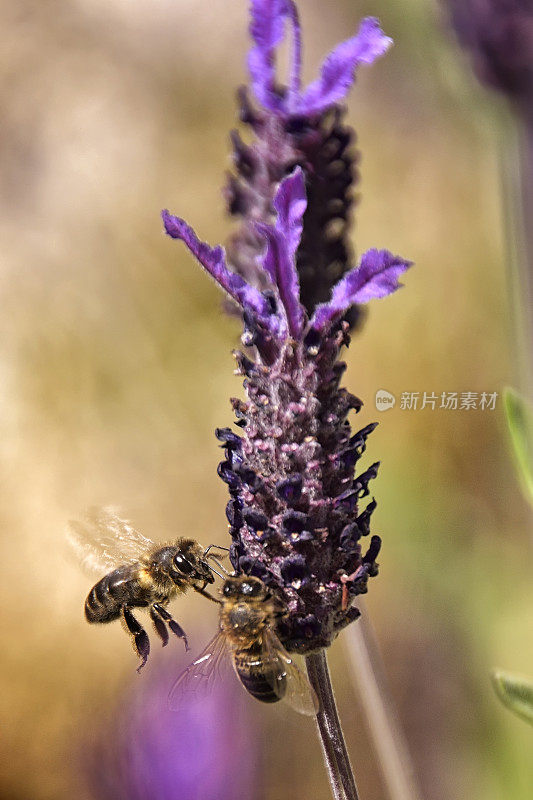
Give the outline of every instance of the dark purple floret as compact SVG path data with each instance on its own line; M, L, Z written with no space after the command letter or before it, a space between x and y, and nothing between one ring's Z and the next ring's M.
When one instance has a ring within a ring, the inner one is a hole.
M270 526L267 518L263 513L253 509L254 508L247 508L244 510L243 517L246 525L257 534L260 534L265 531Z
M217 428L215 431L215 436L219 441L223 442L223 446L229 449L239 449L242 443L242 439L235 433L231 429L226 427L227 428Z
M304 557L300 555L294 555L280 561L280 573L282 578L286 584L294 589L299 589L311 580L311 573Z
M352 512L356 509L357 505L358 494L357 490L352 488L352 489L347 490L335 498L334 505L336 509L340 509L348 513Z
M234 497L226 504L226 516L230 525L232 528L239 529L242 525L243 520L242 513L242 501L238 497Z
M227 461L225 461L220 463L217 470L220 477L225 483L227 483L230 490L238 490L241 485L241 480L232 469L231 464Z
M276 491L279 498L290 506L297 502L300 499L302 490L303 478L301 474L298 474L279 481L276 485Z
M379 536L372 536L370 545L367 551L363 557L363 564L370 564L374 563L378 555L381 548L381 540Z
M370 518L377 505L376 501L373 499L367 506L365 510L357 517L357 524L361 532L361 535L368 535L369 532Z
M282 518L282 529L289 537L299 534L310 527L309 519L306 513L290 510L285 513Z
M366 448L366 440L369 434L377 427L378 423L371 423L356 433L350 440L350 447L356 447L361 454Z
M275 582L275 576L260 562L258 560L247 555L241 555L238 560L239 563L238 572L256 577L263 581L266 584L270 586Z
M347 554L359 553L360 551L359 539L361 538L361 532L357 523L348 523L340 534L339 545Z
M351 134L343 129L337 102L345 96L359 63L370 63L390 45L375 19L364 20L358 34L337 47L325 61L318 79L303 90L300 84L300 31L295 7L291 0L252 0L252 35L254 42L249 63L254 93L263 109L255 110L241 92L241 118L252 127L257 138L251 147L234 135L234 155L238 178L230 178L227 191L230 210L242 217L242 226L229 246L229 259L223 248L205 245L182 219L163 212L164 228L172 238L181 239L226 293L243 319L242 342L247 351L234 354L247 399L231 399L240 435L225 427L215 432L226 454L218 469L231 494L226 510L231 535L230 560L236 572L255 575L265 581L287 612L279 621L278 633L287 650L309 652L329 646L340 630L360 615L352 603L355 596L366 591L369 577L376 575L380 539L374 535L365 550L360 540L369 534L374 499L361 508L361 498L369 494L369 482L376 477L378 462L360 471L358 465L375 422L352 433L351 416L360 411L363 402L340 385L345 370L340 351L350 343L348 316L354 307L394 292L410 262L383 249L365 252L353 268L345 238L350 208L351 160L347 154ZM293 56L287 88L280 88L275 79L274 55L289 22L293 32ZM328 236L329 224L341 220L340 236Z
M316 617L312 614L298 617L295 620L292 627L292 635L298 640L311 641L319 635L320 631L320 623Z
M354 486L358 494L359 498L369 495L368 485L369 481L376 478L377 476L379 466L379 462L376 462L363 473L357 477Z
M356 464L360 457L360 454L357 447L350 447L340 452L337 459L339 467L346 469L354 468Z

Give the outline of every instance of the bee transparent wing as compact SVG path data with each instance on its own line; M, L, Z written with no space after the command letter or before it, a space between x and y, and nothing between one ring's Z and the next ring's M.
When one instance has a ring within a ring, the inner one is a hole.
M155 546L154 542L134 529L128 521L118 516L112 507L91 507L81 519L69 522L67 536L70 547L76 554L82 568L89 572L102 574L111 570L122 564L136 561L149 550Z
M230 649L225 636L220 631L208 644L200 654L178 677L171 688L168 697L169 707L174 710L179 710L183 696L190 692L207 694L212 689L214 684L219 677L222 669L229 661Z
M314 716L318 713L320 706L317 695L306 677L283 646L276 635L271 629L267 628L263 636L263 644L265 659L279 662L280 676L285 675L285 692L279 697L299 713L308 716Z

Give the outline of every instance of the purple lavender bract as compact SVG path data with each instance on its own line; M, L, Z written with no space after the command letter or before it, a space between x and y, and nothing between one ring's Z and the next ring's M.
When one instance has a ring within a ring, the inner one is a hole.
M307 204L302 238L297 255L301 302L310 314L317 304L327 300L331 287L354 262L348 232L354 202L352 190L357 178L354 168L358 155L352 148L354 133L343 122L345 110L341 104L355 79L356 71L361 64L369 64L384 53L392 41L383 34L375 18L364 19L357 34L337 47L324 61L319 78L305 89L301 90L301 36L297 10L292 0L252 0L250 32L254 43L248 58L252 90L261 108L253 108L244 87L239 90L240 120L252 130L255 141L246 145L235 130L232 134L236 175L229 176L225 191L229 212L242 222L230 239L228 250L233 268L255 286L265 289L264 273L256 267L256 259L265 244L253 221L272 224L275 217L273 201L279 183L298 163L306 173ZM288 84L285 88L276 80L275 53L290 22L293 38L292 56ZM349 318L352 325L358 321L359 309L352 307Z
M371 17L364 19L356 35L337 46L328 56L322 65L320 77L302 92L300 87L301 53L300 28L296 7L293 0L251 0L252 21L250 31L255 44L249 54L248 63L254 93L262 106L282 117L299 117L322 113L344 97L354 80L357 67L362 63L371 63L385 52L392 43L391 39L383 34L376 19ZM280 93L275 82L275 52L283 37L284 22L286 18L291 21L293 32L293 49L288 88Z
M359 539L368 535L370 516L376 505L373 499L360 509L360 499L369 495L368 483L377 473L377 462L354 478L354 468L365 449L372 424L353 434L347 414L362 407L361 401L339 385L346 364L338 360L341 348L349 344L349 326L342 316L355 304L384 296L399 288L398 278L411 263L384 250L370 250L362 256L359 267L348 270L338 281L327 280L328 297L302 303L298 262L306 235L306 175L300 165L278 183L268 216L250 214L249 223L258 241L245 278L227 267L224 250L203 245L184 221L163 211L164 228L171 237L181 239L240 309L244 323L243 344L254 350L255 360L238 351L235 355L248 400L232 399L242 437L225 427L215 432L225 448L226 458L219 466L219 476L227 483L230 495L227 512L232 540L230 557L235 570L262 578L285 604L288 613L277 630L288 651L310 652L330 645L337 633L360 614L351 604L352 597L366 591L367 579L376 574L380 539L375 535L363 550ZM346 91L348 73L353 74L357 59L370 60L389 46L375 20L365 20L357 37L338 47L325 63L320 80L301 94L294 67L288 94L271 92L273 77L273 49L279 42L284 16L296 19L294 5L284 0L257 0L252 4L255 47L252 53L254 90L277 117L289 114L291 107L302 109L303 98L314 97L313 108L319 111L317 96L326 104L338 95L335 85ZM296 64L300 61L298 38Z

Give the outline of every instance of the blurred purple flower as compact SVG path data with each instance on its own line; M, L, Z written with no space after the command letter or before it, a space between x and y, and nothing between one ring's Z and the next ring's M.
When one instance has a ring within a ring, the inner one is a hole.
M110 726L100 730L97 742L85 749L84 767L91 788L98 800L231 800L256 796L258 750L255 725L250 717L250 707L237 681L221 679L209 694L184 694L180 711L170 711L167 701L169 687L180 668L171 671L167 668L148 675L142 685L124 693Z
M533 0L447 0L452 16L452 22L462 45L471 53L474 69L480 81L500 91L522 106L529 105L529 114L533 113Z

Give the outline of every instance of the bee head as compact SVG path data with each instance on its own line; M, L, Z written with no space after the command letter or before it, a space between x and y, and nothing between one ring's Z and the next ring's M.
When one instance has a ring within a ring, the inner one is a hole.
M208 564L204 561L196 557L190 553L178 552L174 555L173 562L173 566L178 575L190 580L204 581L210 583L214 583L214 576Z
M263 600L266 596L267 590L264 584L260 579L250 576L242 576L235 578L230 578L225 581L222 591L224 598L241 598L246 600L250 599L257 600Z

